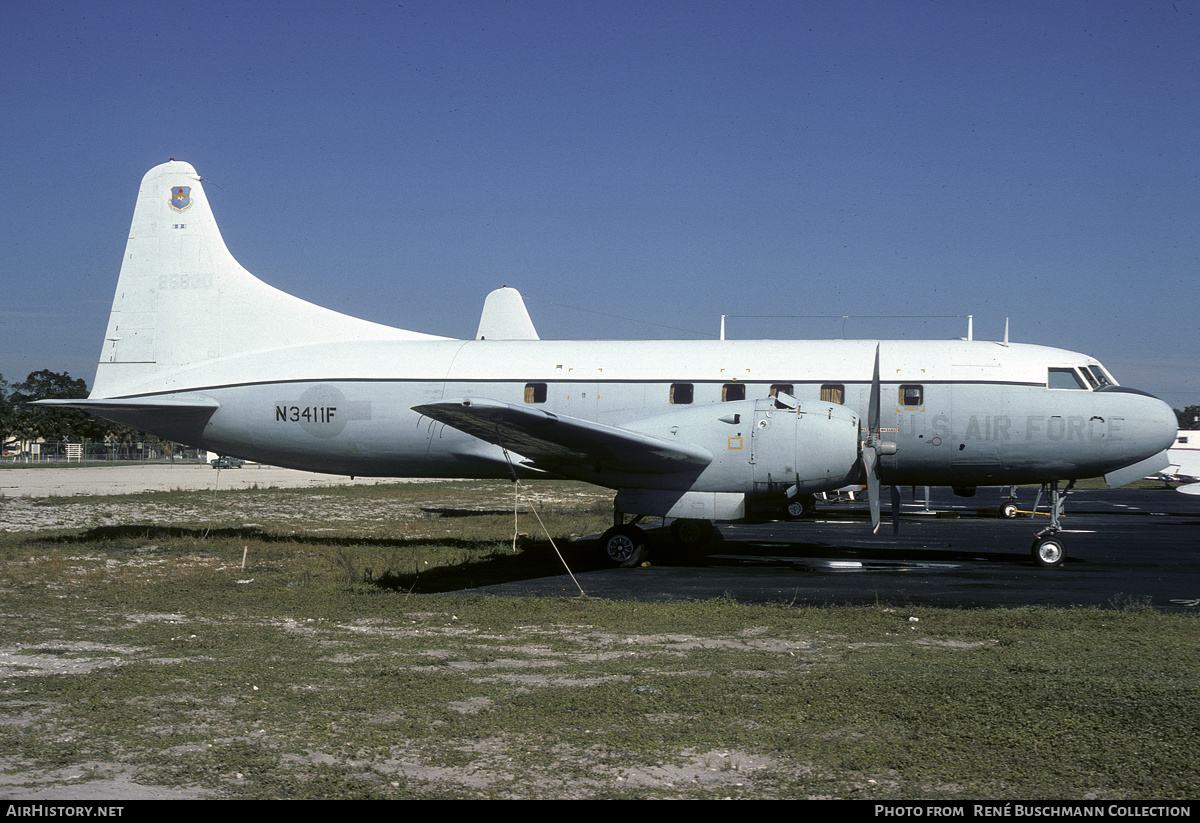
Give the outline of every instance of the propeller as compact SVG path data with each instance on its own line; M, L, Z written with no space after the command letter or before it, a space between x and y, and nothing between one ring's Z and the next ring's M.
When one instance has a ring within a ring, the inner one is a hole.
M867 491L873 529L873 533L877 533L880 526L880 490L881 484L879 459L881 455L888 455L896 453L896 444L882 441L880 418L881 392L880 369L880 347L877 343L875 354L873 373L869 402L867 426L867 438L862 451L863 472L866 478ZM899 527L900 497L899 488L893 484L891 490L893 532L897 534Z

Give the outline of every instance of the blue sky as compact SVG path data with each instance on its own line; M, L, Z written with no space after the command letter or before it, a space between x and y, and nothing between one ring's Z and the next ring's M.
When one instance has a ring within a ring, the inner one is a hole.
M726 313L729 337L959 337L973 313L975 338L1000 339L1009 317L1011 339L1084 351L1101 359L1122 383L1152 391L1178 408L1200 402L1200 145L1200 2L685 2L100 3L6 3L0 11L0 97L7 126L0 132L0 269L6 300L0 311L0 373L11 383L42 367L92 380L140 177L171 156L198 168L230 250L247 268L273 285L320 304L380 322L448 336L472 337L486 292L503 284L521 289L542 338L714 338Z

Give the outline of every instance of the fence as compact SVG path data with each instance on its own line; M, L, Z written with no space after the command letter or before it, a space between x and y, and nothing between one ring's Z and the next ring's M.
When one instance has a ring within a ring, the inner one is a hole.
M3 458L5 463L38 465L43 464L125 463L204 462L208 456L206 452L175 443L156 440L144 440L127 442L87 441L80 443L22 443L19 448L7 449Z

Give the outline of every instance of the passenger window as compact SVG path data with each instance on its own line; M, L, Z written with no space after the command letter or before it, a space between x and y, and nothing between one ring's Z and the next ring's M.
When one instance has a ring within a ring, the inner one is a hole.
M923 405L923 386L919 385L901 385L899 388L899 395L900 405L907 408L919 407Z
M673 383L670 388L670 404L689 404L693 403L693 384L689 383Z
M1087 388L1078 374L1073 368L1067 368L1050 368L1048 374L1048 378L1047 387L1053 389L1063 389L1082 390Z
M745 384L737 383L724 384L722 388L722 402L745 400L746 392Z
M824 402L830 402L841 405L845 404L845 390L844 385L838 384L826 384L821 387L820 399Z
M539 403L544 403L547 399L547 383L527 383L525 387L524 398L524 402L528 404Z
M798 409L797 402L794 397L794 384L771 384L769 391L769 396L775 399L774 406L778 409L790 409L794 410ZM785 400L781 399L781 395L789 399Z

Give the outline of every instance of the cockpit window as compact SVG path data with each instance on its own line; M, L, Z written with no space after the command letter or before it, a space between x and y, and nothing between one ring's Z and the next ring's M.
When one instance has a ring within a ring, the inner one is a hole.
M1086 372L1092 376L1097 383L1097 388L1102 388L1111 385L1115 385L1115 383L1102 367L1098 365L1093 365L1086 368Z
M1056 389L1071 389L1082 390L1087 388L1084 382L1075 369L1066 367L1056 368L1053 367L1049 369L1047 388Z

